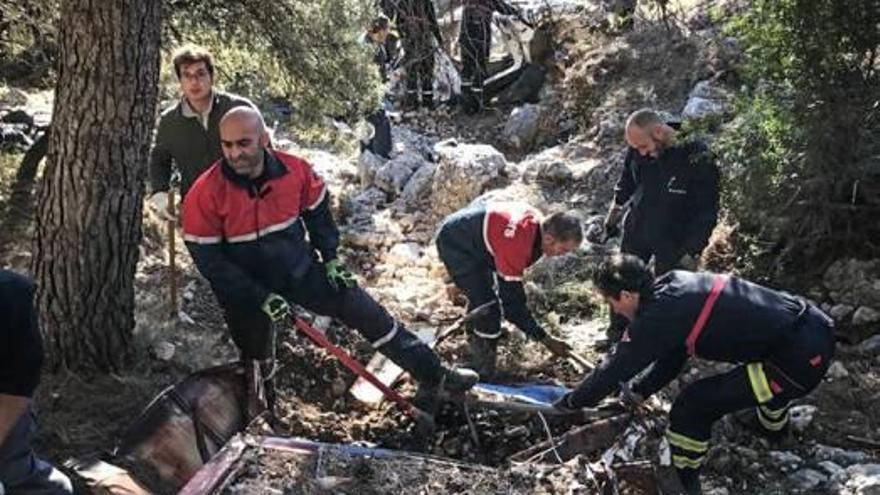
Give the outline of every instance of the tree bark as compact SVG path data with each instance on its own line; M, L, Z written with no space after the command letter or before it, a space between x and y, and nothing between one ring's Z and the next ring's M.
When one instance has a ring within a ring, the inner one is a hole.
M134 276L141 238L143 184L156 108L161 20L161 0L121 0L109 1L65 0L61 7L59 68L47 162L38 202L38 223L34 244L33 272L38 284L37 301L47 357L52 368L119 370L128 359L134 321Z

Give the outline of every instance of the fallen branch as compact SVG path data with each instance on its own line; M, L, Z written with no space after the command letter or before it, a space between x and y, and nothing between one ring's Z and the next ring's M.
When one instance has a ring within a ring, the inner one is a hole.
M846 438L850 441L861 445L866 447L873 448L880 448L880 441L875 440L867 438L851 435L847 435Z
M510 457L511 462L534 462L555 463L557 454L563 462L583 453L594 452L606 449L614 443L629 422L630 414L619 414L572 430L552 440L545 441L517 453Z

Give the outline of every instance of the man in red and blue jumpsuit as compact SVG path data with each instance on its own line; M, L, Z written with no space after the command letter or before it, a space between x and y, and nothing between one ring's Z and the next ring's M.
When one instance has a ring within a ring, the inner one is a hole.
M199 177L186 196L183 209L183 227L186 244L199 270L209 281L224 311L227 324L244 361L271 359L273 347L271 323L285 319L289 313L288 302L298 304L313 312L334 317L364 335L378 351L386 355L423 385L435 386L443 381L447 390L457 391L469 389L479 377L470 370L452 370L441 365L438 356L357 285L352 274L345 269L336 256L339 233L330 211L327 187L308 162L289 154L267 149L268 137L260 113L249 107L236 107L226 114L220 124L221 142L224 156Z
M563 409L591 407L649 366L649 371L636 380L631 389L636 396L646 399L678 376L689 356L740 364L729 372L701 379L685 387L676 399L671 410L667 438L672 450L672 461L688 493L700 493L699 470L707 454L712 424L727 413L753 408L761 433L771 438L783 435L788 423L788 408L791 401L806 395L818 385L826 372L834 352L833 321L809 302L786 293L766 288L733 276L672 270L655 280L653 274L637 256L627 254L615 256L603 263L593 278L595 287L616 313L626 317L631 323L613 353L573 391L561 398L555 405Z
M500 298L502 305L501 309L496 304L482 317L471 322L468 335L471 342L472 364L482 375L494 373L498 341L501 336L501 310L507 320L513 323L529 337L543 343L554 354L565 356L571 349L567 343L549 334L537 323L526 305L526 297L522 282L524 271L542 257L564 255L579 246L582 241L582 229L580 219L571 213L556 213L545 219L537 209L522 203L490 203L476 202L468 207L452 214L443 221L436 237L438 253L454 283L468 297L468 311Z

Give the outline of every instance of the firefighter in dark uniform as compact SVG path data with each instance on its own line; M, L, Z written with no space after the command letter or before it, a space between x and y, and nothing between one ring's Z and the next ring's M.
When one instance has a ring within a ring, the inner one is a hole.
M332 316L363 334L377 350L387 356L428 389L443 383L448 391L462 391L471 388L478 378L473 371L447 369L431 349L410 332L362 289L336 256L340 235L331 214L329 194L324 183L307 162L292 155L267 149L268 137L260 113L248 107L238 107L228 112L221 122L220 133L224 157L209 168L195 183L186 197L183 210L183 227L186 244L201 274L208 279L224 311L227 324L245 363L271 360L273 349L272 322L280 322L289 315L289 303L296 303L315 313Z
M501 324L501 309L506 319L512 322L529 337L544 344L554 354L564 356L572 349L567 343L549 334L535 321L526 304L526 297L522 282L523 271L543 256L555 256L564 255L579 246L582 240L581 222L578 217L568 213L557 213L545 218L535 209L523 203L476 203L447 217L441 224L436 239L438 253L455 285L468 298L468 311L500 298L502 309L495 304L485 316L471 323L468 334L471 345L472 365L482 374L494 373L498 341L502 335Z
M673 268L695 269L699 258L717 222L719 195L719 173L711 153L702 141L685 139L674 126L667 123L653 110L643 109L630 114L625 127L625 138L628 145L621 174L615 188L615 193L604 223L606 238L618 235L621 216L624 224L621 251L639 256L646 264L653 256L656 273L661 274ZM617 342L625 327L625 320L612 316L609 338Z
M502 0L464 0L459 40L463 68L461 76L462 84L463 107L467 113L478 113L483 107L484 103L483 85L488 76L488 64L491 47L491 25L493 12L498 12L505 15L515 15L521 18L520 13L513 7Z
M442 37L437 20L434 6L432 0L382 0L381 5L383 12L395 21L401 32L404 52L403 64L405 71L405 94L403 105L404 109L417 109L420 105L430 109L434 108L433 82L434 70L434 50L432 36L436 39L437 45L443 46Z
M591 407L650 365L651 369L631 386L632 393L646 399L678 376L689 356L740 364L729 372L699 380L683 389L676 399L671 411L667 439L672 449L673 463L689 493L699 493L699 470L707 454L712 424L727 413L753 408L760 427L768 436L779 436L787 427L789 402L806 395L818 385L825 374L834 352L833 321L809 302L786 293L769 289L733 276L673 270L656 279L640 259L632 255L616 255L603 263L594 277L594 286L616 312L630 320L628 329L612 354L573 391L561 398L556 405L564 409Z

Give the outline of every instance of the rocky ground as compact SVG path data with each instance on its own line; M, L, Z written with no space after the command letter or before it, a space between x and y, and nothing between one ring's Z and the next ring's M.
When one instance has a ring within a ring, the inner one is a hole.
M527 201L544 210L576 209L590 225L602 215L621 163L623 118L636 107L653 106L687 118L709 114L728 117L730 97L736 81L737 40L726 38L704 12L732 13L738 2L704 2L678 13L670 24L640 16L633 32L607 32L595 8L566 9L559 17L560 65L536 104L496 105L478 116L465 116L452 109L397 116L394 128L395 147L390 160L298 146L282 129L275 135L279 145L308 157L330 185L343 237L342 258L357 272L361 284L412 329L449 326L463 310L445 297L442 268L431 240L439 219L482 195ZM880 313L880 260L842 260L830 267L822 280L804 281L809 296L835 317L842 342L826 382L797 406L792 438L775 445L753 436L729 418L716 425L703 488L715 495L741 493L880 493L880 437L877 433L880 392ZM292 331L279 334L278 354L281 433L328 442L359 442L426 453L493 468L434 467L403 474L394 482L435 492L508 493L592 493L599 486L585 475L600 458L599 452L579 456L560 467L541 465L510 468L509 456L574 427L573 421L516 413L468 410L450 403L438 409L436 433L426 441L410 419L390 404L368 409L346 394L355 377L304 337ZM52 374L45 376L37 403L43 413L39 445L56 462L108 453L119 434L156 393L192 371L236 359L215 299L179 244L181 309L171 315L163 227L149 217L136 281L138 358L135 367L117 375ZM591 297L587 280L597 257L611 246L590 246L562 259L541 261L526 277L530 303L548 328L572 341L579 351L597 362L601 357L594 346L607 317ZM570 363L555 361L544 349L510 328L501 353L502 381L537 380L573 384L582 376ZM329 488L311 483L300 491L290 492L277 484L308 477L315 466L292 467L290 459L254 455L229 493L324 493ZM323 475L357 479L357 486L397 486L382 477L403 468L378 464L352 466L343 462ZM303 313L334 341L365 362L373 352L364 339L331 321ZM659 422L681 385L725 367L698 362L656 399L653 419ZM12 109L40 114L25 92L0 89L0 121L7 122ZM725 235L729 227L720 225L706 262L709 267L734 269ZM27 242L11 240L2 253L3 265L26 271L29 255ZM467 352L463 335L446 340L437 350L447 362L463 362ZM655 437L628 459L657 461L662 452ZM414 395L414 386L406 378L398 387L405 395ZM32 130L17 123L14 129L29 137Z

